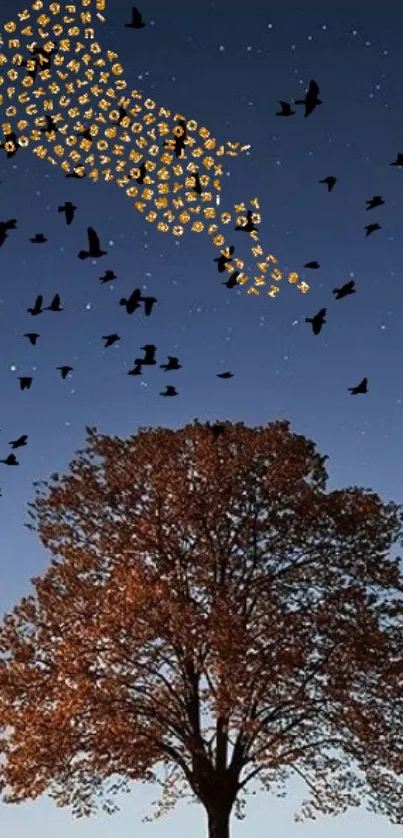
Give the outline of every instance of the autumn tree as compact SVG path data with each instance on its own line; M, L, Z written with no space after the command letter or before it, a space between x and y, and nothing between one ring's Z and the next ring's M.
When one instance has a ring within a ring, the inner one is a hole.
M128 789L128 781L155 782L164 789L158 817L186 793L205 808L209 838L229 838L231 811L243 818L244 788L255 778L265 790L283 786L295 771L311 792L296 820L345 811L367 800L367 809L403 825L403 691L402 578L398 560L388 556L392 543L402 543L403 509L393 502L383 503L376 493L357 487L325 492L328 473L313 441L292 433L286 420L255 428L227 421L218 427L196 421L180 430L142 428L127 440L97 434L96 428L87 428L87 448L78 451L67 476L52 475L30 505L33 528L53 557L45 576L32 578L37 596L24 597L0 627L0 701L1 751L0 786L6 804L34 799L45 792L80 818L98 810L93 798L105 794L105 780L115 778L107 793ZM109 797L101 807L110 813L118 809ZM163 766L167 774L163 782L155 772Z

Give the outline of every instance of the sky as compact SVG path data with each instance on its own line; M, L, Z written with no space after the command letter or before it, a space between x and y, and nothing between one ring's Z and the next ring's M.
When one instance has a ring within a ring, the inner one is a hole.
M0 149L0 221L18 219L0 250L0 460L11 454L9 442L27 433L28 445L15 451L20 466L0 465L0 570L0 610L3 615L33 590L30 579L47 571L51 557L27 527L27 503L34 499L33 482L67 470L77 450L84 446L86 425L95 425L100 433L128 437L141 426L181 427L197 418L201 421L230 420L257 427L284 417L291 421L291 430L316 441L320 454L329 454L327 491L354 485L377 491L384 501L403 502L400 449L403 414L401 312L403 303L401 226L403 219L403 168L389 166L403 148L401 133L402 20L395 0L372 4L349 0L285 0L275 5L262 0L191 0L147 0L139 6L147 26L140 30L125 28L132 11L126 0L115 0L95 30L101 44L117 52L131 87L207 127L220 143L228 140L251 146L249 153L223 159L223 206L259 197L262 218L258 233L265 253L273 253L285 274L276 297L248 295L245 287L226 288L213 257L219 254L207 237L190 233L178 240L148 224L116 184L65 179L63 172L23 148L11 159ZM140 822L161 789L133 783L131 794L118 797L121 813L78 820L47 797L23 805L1 804L2 830L12 838L98 838L114 833L123 838L166 838L207 832L202 808L181 803L170 814L150 825ZM348 833L369 838L392 838L400 828L362 809L295 825L292 817L306 795L304 786L295 780L284 800L260 791L248 801L245 821L232 820L232 836L339 838ZM311 78L319 84L321 103L306 119L299 105L294 116L278 118L279 100L303 99ZM138 287L158 300L148 318L141 308L129 317L118 301ZM86 243L86 227L93 225L109 255L95 261L76 258ZM145 343L157 345L156 366L137 377L126 376ZM46 306L58 292L65 310L34 318L26 312L40 293ZM26 7L18 0L0 0L0 26ZM327 307L326 323L317 336L305 319ZM249 254L246 233L229 231L237 255ZM305 295L286 281L288 271L297 271L310 288ZM354 279L356 293L337 301L331 290ZM57 207L69 200L78 207L70 227ZM159 368L169 355L177 356L183 368L169 373ZM348 389L368 377L368 394L351 395ZM122 340L105 350L101 336L117 332ZM103 285L98 280L107 268L116 272L117 280ZM20 391L18 377L33 375L32 389ZM377 194L383 197L384 205L368 210L366 203ZM35 347L22 335L33 330L42 334ZM177 398L159 396L167 384L177 387ZM332 192L318 181L330 176L338 177ZM70 364L73 370L64 381L55 367ZM35 245L28 240L41 231L48 242ZM374 223L382 226L366 238L364 226ZM302 267L311 260L320 263L317 270ZM216 377L231 370L233 378Z

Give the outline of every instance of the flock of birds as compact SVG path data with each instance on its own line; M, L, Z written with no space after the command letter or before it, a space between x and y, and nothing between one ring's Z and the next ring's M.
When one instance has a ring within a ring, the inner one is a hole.
M155 297L142 295L140 289L136 288L129 297L120 298L120 305L125 307L127 314L131 315L144 304L144 316L150 316L153 307L158 301ZM109 253L101 249L99 238L93 227L87 227L88 250L81 249L77 255L80 260L101 258ZM147 344L141 347L145 357L135 359L133 368L126 374L133 376L142 375L142 367L157 365L155 355L158 348L153 344ZM319 97L320 88L315 81L311 80L305 98L301 100L295 100L294 105L305 105L305 117L309 116L322 101ZM43 307L43 295L38 295L33 306L29 307L26 312L33 316L38 316L46 311L57 313L63 312L60 295L56 293L49 306ZM326 321L327 308L323 308L316 314L305 318L305 322L310 323L314 335L318 335ZM232 260L235 248L232 244L228 249L222 251L220 256L215 258L219 273L223 273ZM353 280L332 291L337 301L356 293ZM0 247L4 244L10 230L18 229L16 219L0 222ZM57 209L59 213L64 213L67 225L71 225L77 208L71 201L67 201ZM146 27L139 9L132 7L132 21L124 25L129 28L140 29ZM168 356L168 362L159 366L167 373L183 368L176 356ZM248 211L246 225L237 225L234 229L238 231L250 232L258 229L252 219L252 211ZM368 380L365 376L357 386L347 388L352 395L368 393ZM289 103L280 100L281 110L275 114L284 118L296 114ZM366 201L368 211L386 203L381 196L377 195ZM105 349L120 341L120 336L116 333L101 336L105 343ZM240 272L235 270L223 284L230 289L236 286ZM14 450L27 444L28 436L24 434L9 443ZM32 376L20 376L20 390L30 389L33 380ZM332 191L337 181L337 177L329 176L318 182L327 185L328 192ZM104 275L98 280L102 283L106 283L117 278L113 270L106 270ZM1 463L11 466L20 465L14 453L10 453ZM74 368L67 364L56 368L64 380ZM225 429L224 425L217 423L210 426L215 440ZM166 385L166 390L159 395L166 397L172 397L179 394L173 385ZM34 347L41 335L36 332L26 332L24 335ZM43 233L37 233L29 240L33 244L44 244L47 240ZM376 223L365 226L366 236L382 228ZM389 165L403 167L403 153L398 153L396 160ZM310 261L303 266L309 269L318 269L321 265L316 261ZM233 372L227 371L216 375L221 379L233 378ZM74 172L64 177L82 179L86 174ZM51 117L48 117L48 124L43 130L52 130ZM202 191L196 175L195 182L195 191ZM139 182L145 173L140 172ZM7 157L12 156L15 152L8 153Z

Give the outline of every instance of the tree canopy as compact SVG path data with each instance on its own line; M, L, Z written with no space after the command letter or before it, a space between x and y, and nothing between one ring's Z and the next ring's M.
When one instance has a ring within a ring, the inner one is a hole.
M398 559L389 557L391 545L403 542L403 511L397 503L384 503L376 493L357 486L326 492L327 471L313 441L291 432L287 419L254 428L227 421L217 426L195 422L177 430L142 428L127 440L98 434L96 427L87 427L87 444L72 461L67 476L52 475L29 505L34 530L53 557L45 576L31 579L37 595L24 597L0 626L0 754L0 787L5 803L22 802L46 793L79 817L97 812L95 797L104 797L106 780L114 778L108 793L128 789L128 781L155 782L164 789L158 818L186 792L206 810L209 838L228 838L231 812L242 818L245 788L255 777L266 791L284 785L294 771L304 780L311 794L297 820L342 812L367 800L369 810L403 825L403 704L402 577ZM118 809L109 797L101 807L110 814ZM156 768L171 768L162 782Z

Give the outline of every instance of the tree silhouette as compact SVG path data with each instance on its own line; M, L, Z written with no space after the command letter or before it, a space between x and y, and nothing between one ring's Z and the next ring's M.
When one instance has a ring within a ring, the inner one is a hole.
M128 780L158 783L164 791L157 817L169 810L190 787L192 801L204 805L210 838L228 838L233 807L237 818L243 818L243 790L255 777L267 791L297 773L312 792L296 819L315 818L315 812L334 815L367 800L369 811L385 815L394 823L403 824L403 734L402 670L402 579L398 560L387 556L392 543L402 542L403 508L392 502L385 505L376 493L357 487L325 492L328 475L314 442L290 432L287 419L256 428L226 421L218 427L196 421L180 430L142 428L127 440L97 434L96 427L87 427L87 447L76 454L67 476L52 475L29 507L42 543L54 555L45 576L31 579L37 595L23 598L0 626L0 711L1 745L0 789L7 804L33 799L45 792L80 818L98 810L93 798L103 796L105 780L116 777L108 791L128 790ZM109 798L101 807L110 814L119 809ZM168 771L162 782L155 772L160 765Z

